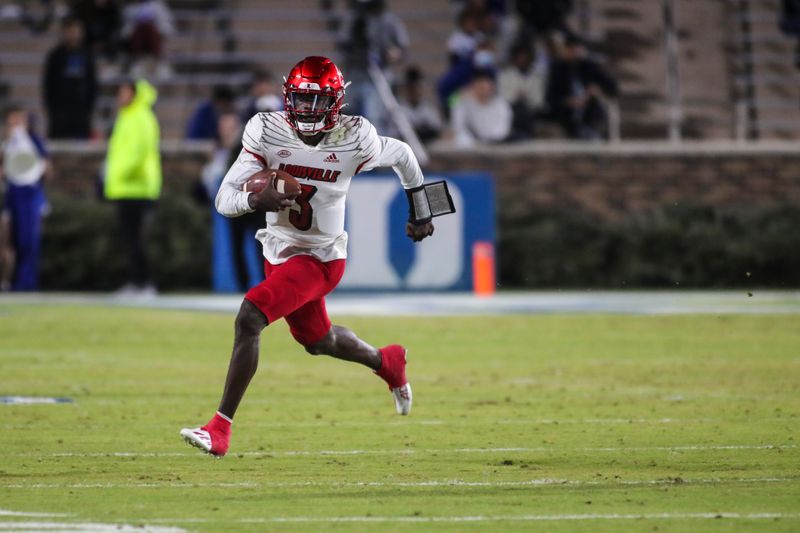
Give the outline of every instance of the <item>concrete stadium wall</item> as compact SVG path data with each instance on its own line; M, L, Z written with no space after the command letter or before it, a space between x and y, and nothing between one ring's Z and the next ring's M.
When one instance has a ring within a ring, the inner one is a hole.
M499 212L515 216L536 208L554 208L574 210L609 220L617 220L631 214L680 203L721 207L745 207L779 205L800 205L800 143L780 142L739 144L732 142L716 143L701 142L682 145L663 143L623 143L615 145L586 145L563 143L549 143L475 148L467 150L432 149L430 169L436 171L488 172L495 176Z
M98 179L102 172L107 144L58 141L48 145L53 161L56 177L47 187L73 196L86 197L95 193ZM164 141L161 146L162 166L165 192L187 192L194 181L200 177L203 166L208 162L213 149L213 144L209 142L200 142Z
M514 216L538 208L556 208L574 210L610 220L668 205L683 203L728 207L742 207L780 205L800 205L800 143L769 142L744 144L728 143L695 143L679 146L662 143L626 143L615 145L584 145L569 143L542 143L462 150L438 148L432 150L428 172L487 172L495 176L498 210ZM51 149L58 177L50 187L78 195L93 194L96 178L102 167L105 148L103 144L52 143ZM166 142L162 145L165 191L184 192L198 177L213 148L209 143Z

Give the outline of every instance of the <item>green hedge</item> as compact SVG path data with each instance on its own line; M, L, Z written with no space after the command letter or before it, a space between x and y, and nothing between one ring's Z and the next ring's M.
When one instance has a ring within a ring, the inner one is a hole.
M580 287L614 288L637 287L800 287L800 207L723 210L699 206L679 206L628 218L616 224L562 210L536 211L521 217L500 216L499 225L499 284L507 288ZM113 290L123 283L126 263L124 251L117 238L115 207L108 203L55 196L51 198L54 209L45 222L41 279L43 288L50 290ZM210 208L185 195L171 194L161 199L147 229L147 250L153 277L161 290L206 289L210 286L211 249Z
M51 194L52 213L45 218L42 245L41 287L48 290L112 290L121 286L125 279L126 259L125 250L119 241L116 212L112 204L91 199L84 200ZM210 285L211 252L210 207L199 204L189 196L167 195L160 200L151 215L145 232L146 250L152 277L158 287L163 290L194 289L207 289Z
M499 222L499 281L505 287L582 287L616 288L635 287L800 287L800 207L786 207L725 210L700 206L677 206L625 219L616 223L605 222L585 215L561 211L536 211L523 216L501 218Z

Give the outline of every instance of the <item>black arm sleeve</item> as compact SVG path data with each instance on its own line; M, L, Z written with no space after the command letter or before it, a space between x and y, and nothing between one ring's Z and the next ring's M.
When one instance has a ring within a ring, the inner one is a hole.
M409 189L405 189L408 203L409 211L408 221L416 225L421 225L431 221L432 217L425 192L425 187L423 185Z

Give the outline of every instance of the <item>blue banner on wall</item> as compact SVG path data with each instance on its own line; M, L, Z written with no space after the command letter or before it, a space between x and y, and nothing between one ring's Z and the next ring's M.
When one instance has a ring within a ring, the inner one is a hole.
M346 229L349 235L347 270L337 290L380 291L470 290L472 286L472 250L475 242L495 243L494 187L490 176L483 174L426 174L426 182L447 180L457 213L434 218L435 231L433 236L415 244L404 234L408 208L405 194L396 175L369 173L359 175L352 180L347 198ZM214 219L214 290L228 292L237 291L227 221L217 215ZM251 266L251 283L259 281L260 272ZM258 258L252 257L251 265L258 262Z

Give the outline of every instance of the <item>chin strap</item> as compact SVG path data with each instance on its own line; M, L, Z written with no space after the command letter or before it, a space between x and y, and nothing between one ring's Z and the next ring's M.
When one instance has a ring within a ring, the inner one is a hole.
M438 181L413 188L405 190L409 207L409 217L408 221L415 225L421 225L430 222L433 217L454 213L456 210L451 196L446 181Z

